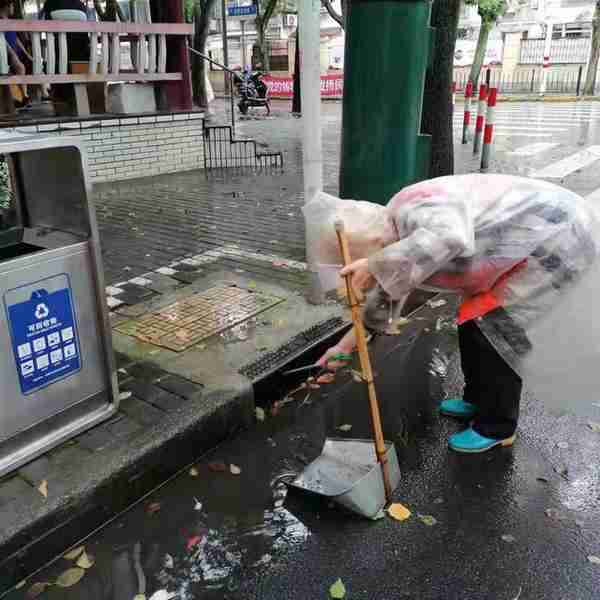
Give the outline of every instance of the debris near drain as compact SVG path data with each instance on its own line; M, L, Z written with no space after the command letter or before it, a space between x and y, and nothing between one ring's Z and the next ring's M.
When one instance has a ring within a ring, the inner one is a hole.
M437 300L428 300L427 305L431 308L439 308L446 305L447 304L447 300L441 299Z
M329 593L331 599L338 600L343 600L346 595L346 590L342 580L338 578L336 582L330 586Z

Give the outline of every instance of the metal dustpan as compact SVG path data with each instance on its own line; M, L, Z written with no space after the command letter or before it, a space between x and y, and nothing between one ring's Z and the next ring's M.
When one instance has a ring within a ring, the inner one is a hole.
M392 492L399 483L400 477L397 455L393 444L384 440L379 408L367 343L359 302L350 280L350 276L346 276L346 290L351 310L357 347L360 360L362 377L367 389L374 436L374 440L327 438L320 456L307 467L290 485L315 493L327 496L349 509L372 519L391 499ZM347 266L352 262L343 222L337 221L335 226L343 262Z
M352 511L367 518L374 518L386 505L386 493L382 469L374 449L374 441L365 439L326 438L321 455L306 467L298 477L287 485L306 491L324 496ZM390 484L393 490L400 482L400 471L396 451L393 443L385 441L385 445Z

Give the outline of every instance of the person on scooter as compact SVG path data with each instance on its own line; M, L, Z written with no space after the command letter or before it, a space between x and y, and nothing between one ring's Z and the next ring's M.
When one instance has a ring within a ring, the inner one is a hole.
M381 226L373 218L369 240L363 229L354 249L350 238L350 249L354 262L340 272L342 276L350 275L355 290L368 293L364 314L366 327L375 330L400 310L409 293L416 288L454 292L464 297L457 314L460 357L465 384L463 397L444 400L439 408L442 414L466 420L471 424L449 438L449 447L458 452L475 453L514 443L523 378L554 375L543 370L546 345L537 340L548 339L560 343L558 331L539 337L547 316L585 281L599 255L600 227L594 211L584 199L567 190L541 181L508 176L473 174L438 178L413 185L396 194L386 207L381 207ZM317 240L310 249L318 267L340 262L332 223L343 213L348 234L370 218L359 202L333 199L323 194L304 207L309 239ZM321 358L319 364L334 370L341 365L338 356L352 352L356 342L351 332ZM584 310L593 299L588 296L575 305Z

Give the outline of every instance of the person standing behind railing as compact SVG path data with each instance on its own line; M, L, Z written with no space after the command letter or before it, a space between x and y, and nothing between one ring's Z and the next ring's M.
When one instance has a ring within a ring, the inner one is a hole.
M16 32L5 32L5 37L7 44L8 57L10 68L14 74L22 76L31 71L31 67L33 60L19 38ZM0 0L0 19L9 19L13 17L13 11L14 7L11 0ZM27 86L22 84L17 86L21 93L22 99L16 101L17 108L24 108L30 104Z

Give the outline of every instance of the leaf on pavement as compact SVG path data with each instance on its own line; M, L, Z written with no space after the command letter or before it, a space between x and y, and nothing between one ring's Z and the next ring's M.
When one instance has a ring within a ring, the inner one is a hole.
M202 541L202 537L197 535L192 537L187 540L187 550L190 551Z
M69 560L74 560L78 558L84 551L85 550L85 546L80 546L73 549L64 555L64 559Z
M591 421L588 422L588 426L593 432L597 433L600 433L600 423Z
M124 391L126 392L121 392L119 395L119 401L123 401L128 399L132 396L132 392L128 391Z
M28 590L26 594L26 599L34 599L38 597L45 592L47 588L52 586L52 583L48 582L37 582L32 585Z
M134 598L133 600L146 600L146 598L145 594L137 594Z
M195 467L191 467L189 473L189 475L193 477L197 477L199 476L199 472L197 468Z
M230 470L231 474L236 475L240 475L241 473L241 468L238 466L234 464L231 464L230 466Z
M194 497L194 502L195 502L194 506L194 510L197 511L201 511L203 507L203 505L198 499Z
M352 430L352 425L350 424L344 424L340 426L337 429L343 432L348 432Z
M207 464L210 471L215 472L224 472L227 470L227 466L222 462L212 462Z
M261 422L265 420L266 415L264 409L261 407L256 407L255 409L255 413L257 421Z
M569 448L569 446L568 442L562 441L560 442L559 442L555 445L560 449L561 449L565 450Z
M76 585L83 577L86 571L82 568L76 567L68 569L64 572L57 578L56 583L59 587L68 588Z
M590 555L587 558L589 562L595 565L600 565L600 556Z
M428 526L433 526L437 524L437 519L431 515L426 515L418 514L418 517L420 521L424 524Z
M145 512L150 515L157 513L161 508L161 504L158 502L155 502L148 504L145 509Z
M515 537L509 534L505 534L501 536L501 538L502 540L507 543L512 543L516 541Z
M326 373L318 377L316 383L319 384L330 384L334 382L335 380L335 373Z
M15 586L15 590L21 589L21 588L25 586L27 582L26 580L22 580Z
M94 558L89 555L84 551L81 555L77 561L76 565L81 568L85 569L89 569L93 566L95 562Z
M336 582L330 586L329 593L332 599L340 600L345 598L346 594L346 590L342 580L338 578Z
M44 479L41 483L37 488L40 494L46 499L48 498L48 481Z
M399 521L403 521L407 519L412 515L409 509L403 505L399 503L392 503L387 510L389 516Z

